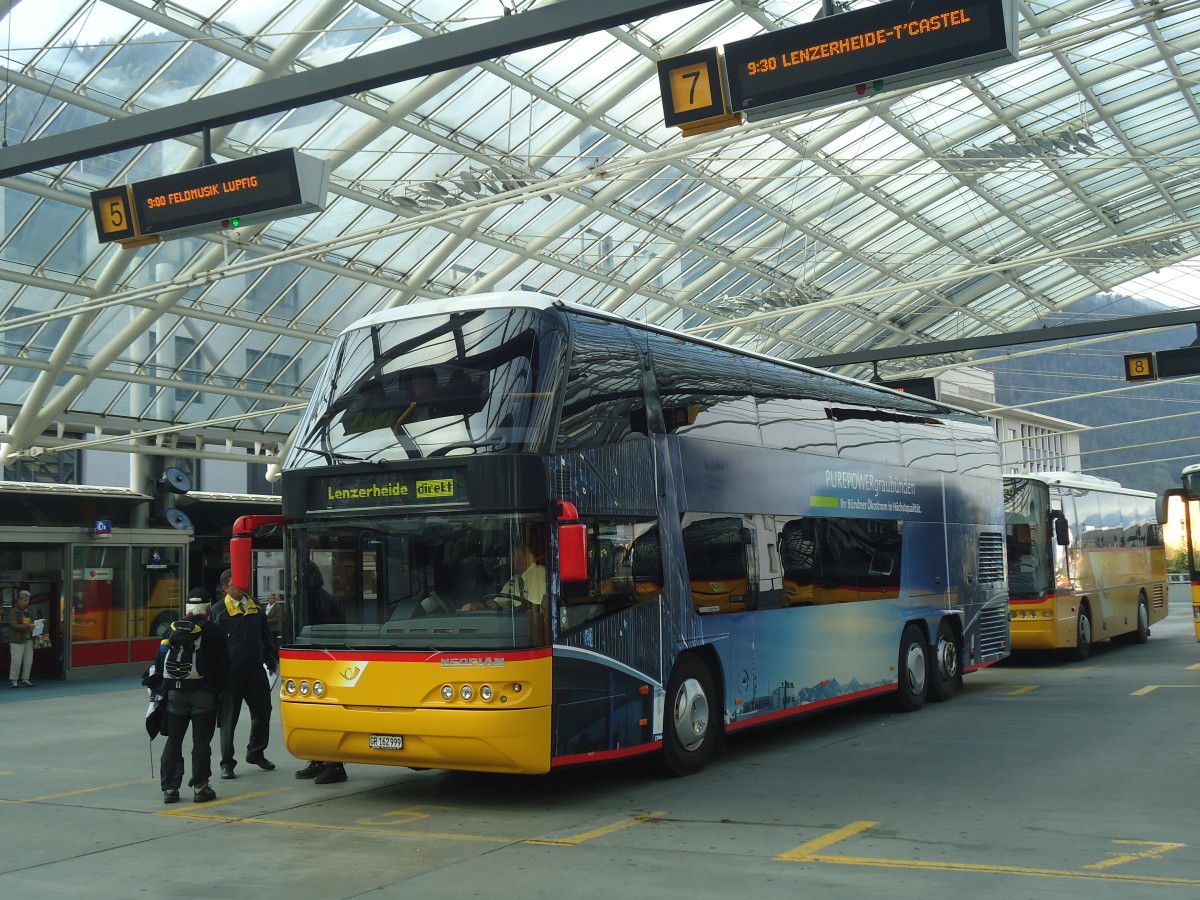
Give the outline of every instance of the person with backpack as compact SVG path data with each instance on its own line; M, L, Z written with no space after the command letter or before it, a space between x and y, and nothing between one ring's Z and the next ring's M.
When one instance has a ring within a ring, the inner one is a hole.
M246 589L233 583L232 571L227 569L220 575L225 597L213 605L211 618L225 635L229 657L229 667L223 690L219 718L222 779L234 779L236 762L234 736L243 702L249 707L251 718L250 733L247 745L246 762L265 770L272 770L276 767L264 754L268 744L271 708L271 690L266 671L274 675L278 668L277 653L264 611L249 595Z
M221 630L209 620L211 596L204 587L190 590L185 603L185 618L172 623L155 660L156 671L162 675L161 692L165 694L166 712L166 741L160 760L160 781L164 803L177 803L184 773L183 742L190 725L192 731L191 778L187 784L193 788L193 802L200 803L217 799L209 781L211 774L211 742L216 729L219 698L229 664L225 638Z

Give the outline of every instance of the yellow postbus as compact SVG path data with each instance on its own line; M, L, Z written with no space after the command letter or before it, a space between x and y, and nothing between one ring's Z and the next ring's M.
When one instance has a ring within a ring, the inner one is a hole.
M1188 571L1188 575L1191 587L1191 598L1196 639L1200 643L1200 463L1184 467L1182 474L1182 490L1181 495L1184 502Z
M1111 638L1139 644L1148 641L1151 625L1165 617L1168 611L1166 561L1161 526L1165 519L1165 502L1152 493L1124 488L1114 481L1069 472L1004 476L1006 548L1011 638L1013 650L1062 650L1072 659L1086 660L1094 643Z

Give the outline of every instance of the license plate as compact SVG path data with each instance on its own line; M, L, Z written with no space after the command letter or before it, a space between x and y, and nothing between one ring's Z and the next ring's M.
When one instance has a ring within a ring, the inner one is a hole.
M371 749L398 750L403 749L404 738L399 735L371 734L369 737L369 745Z

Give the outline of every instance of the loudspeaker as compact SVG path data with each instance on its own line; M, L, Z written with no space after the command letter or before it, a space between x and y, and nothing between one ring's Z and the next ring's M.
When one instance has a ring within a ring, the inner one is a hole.
M194 527L190 518L181 510L172 507L165 510L165 517L168 524L173 528L183 531L193 531Z
M177 494L186 494L191 490L193 485L191 477L186 473L180 469L175 467L168 467L164 471L159 480L170 492Z

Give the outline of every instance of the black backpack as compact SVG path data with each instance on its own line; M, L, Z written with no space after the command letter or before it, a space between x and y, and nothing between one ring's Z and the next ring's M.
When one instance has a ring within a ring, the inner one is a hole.
M163 662L163 677L168 682L191 681L201 681L203 677L199 663L199 655L202 634L200 624L191 620L185 619L173 622L169 629L165 656Z

